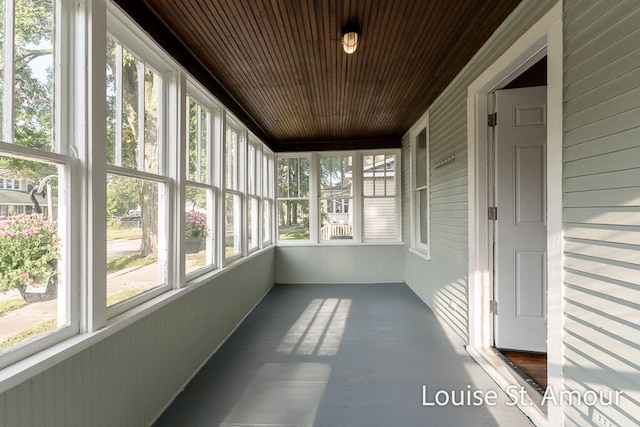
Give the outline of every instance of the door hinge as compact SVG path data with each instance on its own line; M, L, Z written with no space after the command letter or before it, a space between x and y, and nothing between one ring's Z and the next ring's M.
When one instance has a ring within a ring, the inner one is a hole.
M489 207L488 210L488 219L493 221L497 220L497 207Z
M491 127L495 127L497 124L497 113L495 112L493 113L488 114L488 126Z
M489 311L491 314L497 315L498 313L498 304L496 300L490 300L490 304Z

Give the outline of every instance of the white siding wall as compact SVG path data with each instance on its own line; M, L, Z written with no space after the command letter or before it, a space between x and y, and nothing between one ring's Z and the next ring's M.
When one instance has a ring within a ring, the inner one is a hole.
M358 245L332 246L320 244L311 246L279 246L276 250L276 283L289 284L324 283L398 283L403 282L403 247L399 245Z
M565 276L565 387L570 390L624 390L619 406L572 406L565 409L565 426L604 425L595 418L602 414L615 425L636 425L640 419L640 47L640 3L636 0L618 2L566 1L565 12L564 168Z
M467 146L466 107L468 86L534 23L548 11L555 1L540 1L524 0L439 97L430 108L429 136L431 167L430 181L431 225L431 260L427 260L409 251L411 239L410 228L411 197L410 161L403 162L403 184L404 240L406 244L405 257L405 281L433 310L439 319L451 327L464 342L468 342L468 282L467 277L468 265L468 229ZM438 169L433 168L434 160L445 158L455 155L455 161ZM403 140L403 158L410 159L409 139L407 134Z
M14 427L23 426L82 427L139 427L149 425L209 355L213 352L274 283L274 250L270 250L253 258L146 317L12 389L0 395L0 426Z

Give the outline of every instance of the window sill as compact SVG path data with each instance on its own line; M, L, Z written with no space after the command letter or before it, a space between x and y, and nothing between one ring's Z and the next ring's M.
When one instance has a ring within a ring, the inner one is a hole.
M318 243L302 241L294 241L280 242L276 245L279 247L338 247L361 246L405 246L402 241L395 240L393 241L380 241L362 242L340 241L322 241Z
M429 252L422 250L420 250L415 248L411 248L410 247L409 252L417 256L422 258L427 261L431 261L431 257Z

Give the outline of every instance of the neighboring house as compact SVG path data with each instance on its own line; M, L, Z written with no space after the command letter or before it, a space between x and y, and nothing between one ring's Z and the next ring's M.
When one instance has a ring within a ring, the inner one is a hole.
M18 179L5 176L0 178L0 216L10 216L22 214L28 215L35 212L34 203L29 193L32 188L25 179ZM36 196L44 215L48 215L47 198L40 196ZM56 215L57 207L57 201L55 197L53 198L54 216Z

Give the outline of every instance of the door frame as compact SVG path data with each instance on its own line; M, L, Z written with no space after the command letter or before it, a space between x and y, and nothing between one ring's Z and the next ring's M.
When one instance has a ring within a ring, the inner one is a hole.
M546 55L547 59L547 221L548 283L547 306L548 314L547 350L548 386L558 394L563 387L563 353L562 196L562 141L563 45L562 0L560 0L512 45L468 87L467 107L468 173L468 230L469 248L468 271L469 297L469 351L503 389L514 383L503 374L506 364L497 357L491 357L493 340L493 316L489 310L493 289L492 276L492 261L490 253L490 225L487 217L490 179L488 151L489 137L487 119L489 94L505 86L515 77ZM538 425L562 425L562 405L549 405L546 416L535 406L525 405L517 405Z

